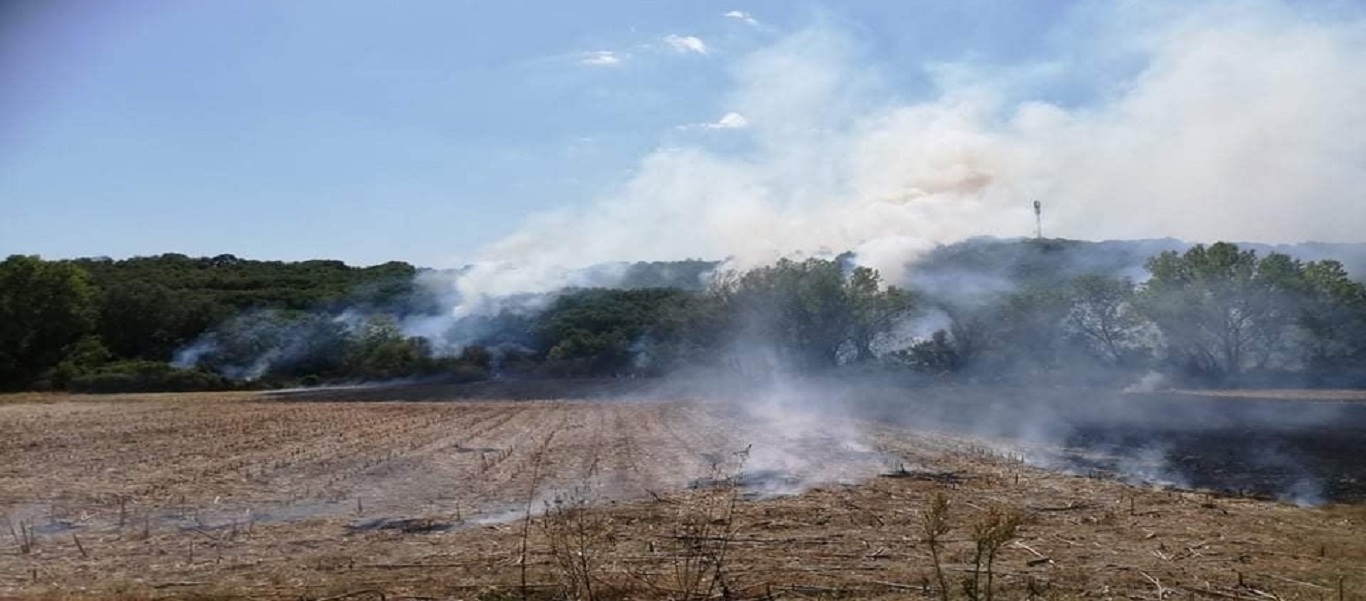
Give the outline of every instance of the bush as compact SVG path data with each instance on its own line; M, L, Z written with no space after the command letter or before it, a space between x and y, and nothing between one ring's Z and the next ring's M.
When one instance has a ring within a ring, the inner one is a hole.
M67 389L74 392L97 393L146 392L178 392L224 390L233 388L231 381L212 373L196 369L177 369L166 363L134 360L108 364L95 371L74 377L67 384Z

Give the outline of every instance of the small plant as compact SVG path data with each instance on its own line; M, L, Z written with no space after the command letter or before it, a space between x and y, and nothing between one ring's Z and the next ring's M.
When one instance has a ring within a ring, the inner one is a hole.
M542 523L557 574L568 598L592 601L598 597L594 585L604 547L610 535L608 530L609 522L604 515L591 509L591 490L585 483L546 502L545 515Z
M672 531L668 537L670 569L664 574L665 586L647 580L650 585L673 598L685 601L694 601L719 597L726 599L734 597L728 578L728 553L738 531L735 521L735 510L741 495L741 477L750 450L746 449L730 455L729 459L720 457L713 461L708 476L698 481L708 483L678 504L678 511L672 518Z
M532 509L536 492L542 476L542 466L545 456L545 448L549 446L550 438L549 435L542 446L531 453L530 460L532 464L532 476L527 492L524 508L518 565L519 569L519 589L523 600L528 599L530 590L528 579L528 545L532 516Z
M929 548L937 582L940 601L949 601L949 590L942 566L941 555L944 544L943 538L951 529L948 521L949 505L948 497L942 492L936 492L931 499L929 504L921 513L921 524L924 541Z
M975 544L974 566L970 577L965 577L963 584L964 592L971 601L992 601L994 589L994 564L999 551L1006 543L1015 538L1023 517L1019 511L998 506L993 506L985 511L972 526L971 537Z

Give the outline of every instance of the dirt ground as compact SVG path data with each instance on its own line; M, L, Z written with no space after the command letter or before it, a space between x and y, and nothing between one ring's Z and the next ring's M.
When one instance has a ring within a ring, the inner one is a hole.
M1357 504L1307 508L1195 491L1131 487L1101 474L1069 475L1029 467L990 439L803 413L784 408L679 400L534 400L554 390L455 402L407 392L402 402L385 400L383 390L361 389L306 395L212 394L85 397L30 395L0 401L0 598L511 598L525 589L540 599L564 595L573 579L563 560L576 557L599 598L683 598L689 593L688 569L725 577L706 594L719 598L937 598L934 565L920 520L936 493L948 498L950 524L940 561L956 597L973 564L973 525L994 510L1023 516L1017 536L1003 546L993 571L999 598L1366 599L1366 507Z

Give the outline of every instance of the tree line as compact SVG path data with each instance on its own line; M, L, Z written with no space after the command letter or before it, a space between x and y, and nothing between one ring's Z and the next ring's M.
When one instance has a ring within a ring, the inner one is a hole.
M956 380L1114 385L1156 372L1184 385L1366 386L1366 288L1334 260L1302 261L1274 251L1263 255L1225 242L1160 252L1143 260L1094 252L1077 261L1077 243L1047 240L958 246L928 258L904 278L906 286L889 285L877 271L855 265L852 256L788 260L742 272L717 271L704 281L699 275L717 267L715 263L637 264L616 270L648 287L571 289L491 314L463 318L419 337L406 333L411 319L441 315L446 308L414 279L419 270L399 262L361 269L330 260L289 263L169 255L124 260L88 259L55 262L17 255L0 264L0 387L101 391L206 389L406 378L473 379L503 377L658 376L689 367L745 373L880 370Z
M1026 383L1122 385L1150 373L1163 374L1175 384L1194 386L1366 386L1366 288L1334 260L1302 261L1280 253L1259 254L1225 242L1163 252L1142 261L1140 278L1114 273L1122 263L1097 274L1097 260L1058 262L1049 257L1067 241L1013 242L1028 255L1007 271L988 273L955 260L940 259L909 278L909 287L890 286L872 269L853 266L848 257L781 262L747 272L718 274L706 290L584 290L563 294L530 324L521 371L552 370L568 375L659 374L686 367L709 367L744 372L873 369L913 372L945 379Z
M393 262L366 268L351 267L339 261L250 261L230 255L196 258L175 254L117 260L102 258L50 261L30 256L11 256L0 264L0 389L67 388L87 390L227 388L239 384L211 369L177 369L172 366L178 352L221 325L264 310L290 321L342 307L379 307L400 311L423 311L431 300L420 295L412 282L417 269L405 263Z
M897 354L908 366L925 371L987 373L999 378L1015 376L1104 383L1129 372L1157 372L1185 385L1366 386L1366 286L1351 278L1342 264L1333 260L1301 261L1282 253L1259 254L1225 242L1160 253L1144 262L1143 282L1116 275L1082 274L1060 281L1044 277L1022 283L1018 288L970 301L946 299L937 306L947 316L945 327Z

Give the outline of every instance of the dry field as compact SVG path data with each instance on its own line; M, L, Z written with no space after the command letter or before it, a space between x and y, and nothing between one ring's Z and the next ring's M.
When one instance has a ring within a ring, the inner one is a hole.
M59 397L32 395L0 401L0 598L217 598L346 599L558 597L572 591L597 598L936 598L934 564L922 522L929 500L941 492L950 501L940 563L957 599L974 562L974 526L993 510L1023 517L1017 534L1003 545L993 569L998 598L1293 599L1366 599L1366 507L1354 504L1309 508L1195 492L1131 487L1108 478L1059 474L1027 467L991 441L881 424L803 415L782 407L747 408L699 401L421 400L385 401L380 390L300 397L232 394Z

